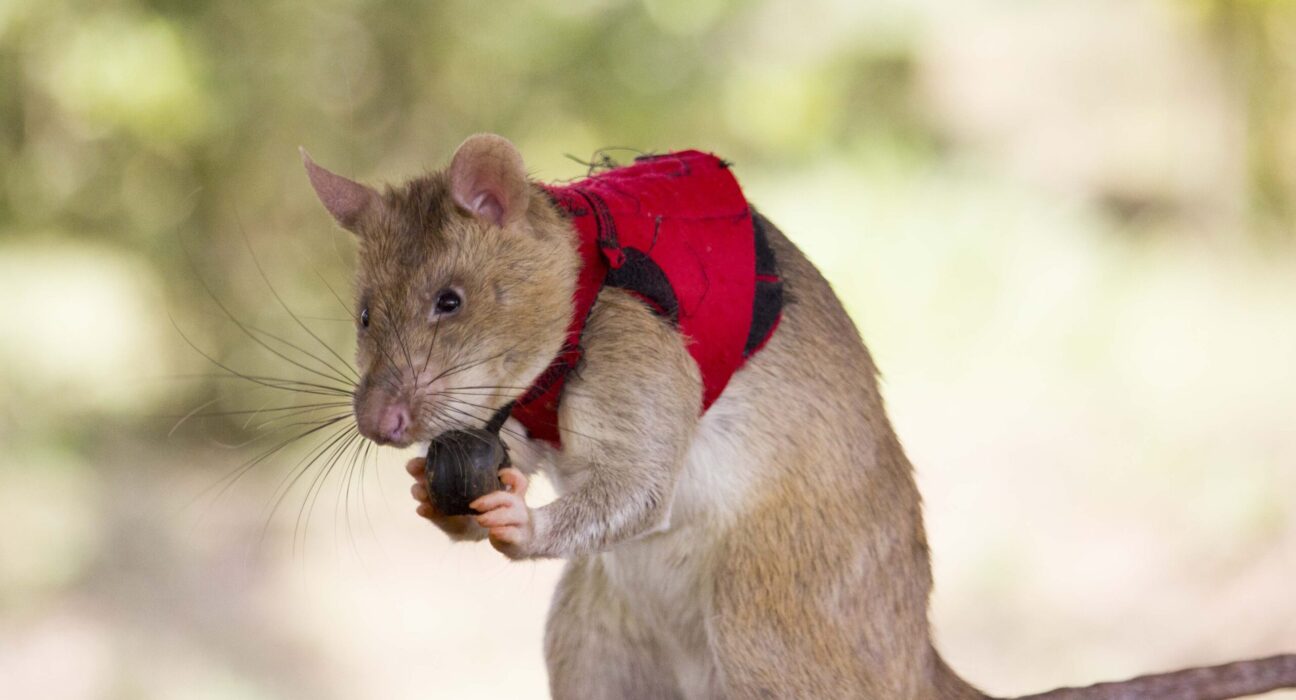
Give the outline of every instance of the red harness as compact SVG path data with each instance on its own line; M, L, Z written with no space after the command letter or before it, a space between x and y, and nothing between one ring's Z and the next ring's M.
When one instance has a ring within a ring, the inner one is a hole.
M765 219L754 215L727 163L712 155L692 150L657 156L639 157L632 165L610 170L566 186L543 186L559 209L569 216L578 234L582 267L574 297L574 312L564 349L512 407L512 415L526 427L531 437L560 446L557 410L566 376L577 367L582 356L581 337L590 312L603 286L619 287L634 293L657 313L670 319L689 340L688 349L699 367L703 385L703 412L717 399L736 370L765 343L776 327L781 313L782 293L776 263L766 241Z

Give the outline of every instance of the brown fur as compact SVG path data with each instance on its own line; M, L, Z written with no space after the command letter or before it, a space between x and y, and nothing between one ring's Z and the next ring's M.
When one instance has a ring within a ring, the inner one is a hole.
M509 436L515 455L531 454L551 474L561 493L555 502L529 512L533 533L505 553L515 557L562 557L569 561L552 606L545 641L552 693L557 698L982 698L947 667L933 647L926 614L932 575L913 471L886 417L870 356L829 285L791 242L770 227L788 298L781 325L765 347L736 374L720 399L699 419L700 379L679 332L629 295L609 288L600 294L584 335L584 364L568 384L558 416L565 446L559 454ZM482 423L492 410L517 397L557 352L569 319L577 266L573 231L538 190L526 187L520 157L500 137L474 137L457 153L451 173L430 174L388 191L358 214L342 204L367 200L331 178L320 198L360 240L359 296L374 320L360 335L358 357L365 376L357 390L357 415L398 398L412 402L420 442L450 428ZM1122 687L1175 688L1174 697L1211 697L1296 682L1296 664L1290 657L1209 677L1231 683L1194 696L1183 684ZM431 321L427 310L438 291L450 285L464 289L465 309L456 317ZM479 539L485 532L471 521L423 512L455 537ZM1047 697L1123 698L1110 688Z

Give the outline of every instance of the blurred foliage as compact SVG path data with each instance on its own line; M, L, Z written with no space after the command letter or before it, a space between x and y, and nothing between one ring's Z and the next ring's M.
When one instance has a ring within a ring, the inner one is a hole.
M959 111L982 96L942 97L941 31L974 14L1011 24L1024 14L983 2L958 10L902 2L819 2L811 9L794 3L717 0L420 3L363 1L237 3L9 0L0 11L0 225L7 257L42 279L52 268L25 256L71 244L104 261L98 274L125 276L135 298L164 287L179 319L193 320L203 295L174 278L187 276L182 240L222 294L252 304L262 293L248 267L243 236L288 240L312 249L328 234L303 186L293 149L304 143L328 164L360 176L392 179L438 163L465 134L488 129L506 134L522 144L537 177L573 177L580 171L563 158L617 145L654 151L696 144L726 154L752 178L832 160L891 177L938 167L1011 135L1011 119L978 131L960 123ZM1107 139L1084 147L1125 161L1124 170L1083 156L1029 177L1060 180L1116 217L1142 219L1133 229L1191 231L1258 244L1292 238L1296 193L1296 11L1290 3L1217 1L1147 8L1127 14L1166 35L1146 38L1150 53L1166 42L1187 45L1187 70L1201 69L1213 102L1197 110L1221 115L1207 126L1236 134L1210 155L1206 182L1184 185L1176 163L1159 153L1124 153L1121 134L1075 130L1076 138ZM158 345L156 335L121 333L136 346L119 350L116 369ZM57 371L26 377L11 371L9 380L34 392ZM311 272L278 269L282 282L307 288ZM336 279L344 266L334 257L315 261ZM1049 151L1053 137L1042 133L1025 147ZM186 366L183 359L162 357L157 367ZM224 347L238 334L203 339ZM1047 88L1065 97L1066 84Z
M465 135L494 130L515 140L537 179L577 178L598 148L706 148L733 160L749 194L826 271L880 359L896 421L925 479L941 589L955 593L936 609L957 665L1024 691L1058 668L1141 672L1139 653L1169 659L1228 635L1163 635L1178 647L1112 642L1094 616L1148 589L1087 587L1013 572L1131 571L1160 586L1293 532L1285 498L1296 485L1289 432L1296 342L1296 3L1279 0L1075 0L1033 4L992 0L626 0L520 1L268 0L243 4L163 0L0 0L0 293L7 311L0 338L0 510L9 520L0 558L0 680L39 672L53 657L73 665L66 696L179 697L360 697L359 687L313 671L357 651L339 593L296 609L270 569L239 578L236 550L257 538L266 516L239 510L200 535L177 531L176 504L254 452L210 448L257 435L243 415L191 423L172 433L177 417L217 397L229 408L268 406L271 392L231 384L190 345L243 372L302 375L257 346L222 311L321 353L280 307L268 285L336 351L350 353L349 241L319 209L300 170L299 144L331 168L364 180L392 182L442 164ZM1092 485L1061 509L996 490L1004 482L1027 492L1041 462ZM1012 646L1043 618L1090 636L1084 663L1066 665L1052 646ZM1264 616L1262 594L1232 609L1261 643L1294 633ZM1083 554L1092 504L1111 503L1102 553ZM1251 572L1261 582L1284 578L1276 555ZM308 622L320 608L339 623L330 632ZM411 686L385 694L369 673L363 694L395 698ZM1207 576L1193 592L1205 598L1224 585ZM272 501L279 472L256 488ZM1056 598L1022 597L1018 581Z
M881 7L862 12L843 2L822 18L775 4L665 0L641 3L592 0L572 3L382 2L154 3L10 0L0 15L0 163L0 230L13 263L43 276L58 267L26 258L71 242L104 259L101 265L156 303L162 286L177 318L188 323L210 307L191 283L183 249L188 248L217 294L237 307L254 306L264 291L251 267L243 237L276 239L315 249L330 233L304 188L294 148L307 144L325 163L358 176L398 179L421 168L436 166L465 135L486 129L505 133L522 145L538 177L572 177L580 172L565 156L588 157L596 148L624 145L649 151L701 144L754 169L763 164L792 169L830 152L883 149L909 162L931 158L938 137L915 112L909 13ZM162 351L156 333L113 355L119 366ZM27 377L16 372L8 377L31 396L46 390L56 371ZM309 269L280 269L279 282L323 291ZM62 341L88 354L91 346L46 333L28 345L13 343L16 354ZM216 354L227 353L240 334L222 332L202 341ZM188 366L184 358L164 355L150 360L151 369ZM315 260L336 284L343 266L335 257ZM74 301L87 316L112 317ZM346 316L331 303L317 315ZM68 309L50 309L61 325ZM22 284L20 291L39 294L41 287Z

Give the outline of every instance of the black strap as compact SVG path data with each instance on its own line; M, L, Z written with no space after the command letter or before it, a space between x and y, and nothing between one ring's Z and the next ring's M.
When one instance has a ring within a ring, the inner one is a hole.
M514 401L510 401L495 412L487 423L484 429L488 432L498 436L500 431L510 415L515 403Z

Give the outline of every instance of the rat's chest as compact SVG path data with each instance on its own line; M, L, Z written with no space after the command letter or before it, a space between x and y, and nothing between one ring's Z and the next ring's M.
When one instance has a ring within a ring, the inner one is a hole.
M751 500L748 485L756 482L733 465L751 464L753 473L760 468L749 460L756 458L721 428L726 401L724 397L704 416L676 486L669 515L658 530L598 555L611 587L619 593L636 619L651 632L674 672L684 698L714 697L717 676L706 621L713 616L711 599L716 553L728 531L727 522Z
M711 570L717 550L735 522L758 499L757 487L770 459L762 440L735 426L750 425L754 404L745 400L751 379L740 372L731 391L726 393L701 417L675 485L668 513L656 529L598 555L610 585L632 604L636 616L655 631L665 647L678 652L682 666L689 666L688 657L706 650L704 623L710 606ZM548 465L561 493L580 486L581 473L564 474L564 462L559 458Z

